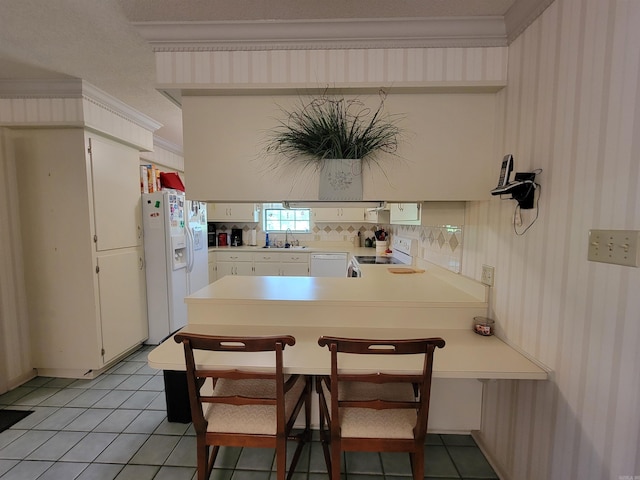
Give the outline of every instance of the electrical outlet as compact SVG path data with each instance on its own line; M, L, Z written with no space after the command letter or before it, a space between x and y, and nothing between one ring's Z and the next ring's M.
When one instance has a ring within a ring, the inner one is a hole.
M486 265L482 265L481 283L482 283L489 286L493 286L494 284L494 267Z
M589 230L588 260L592 261L636 267L639 267L638 250L640 231L632 230Z

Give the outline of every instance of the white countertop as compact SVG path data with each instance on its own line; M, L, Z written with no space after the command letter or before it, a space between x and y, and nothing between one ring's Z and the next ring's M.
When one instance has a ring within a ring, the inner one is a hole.
M462 304L481 307L486 305L483 289L479 287L476 296L443 280L429 272L410 274L393 274L388 271L388 266L364 266L363 277L357 278L342 277L338 278L310 277L226 276L202 289L186 298L186 304L201 303L217 303L241 300L245 302L303 302L321 304L332 304L346 302L353 304L383 304L387 306L423 306L427 304L445 306L458 306Z
M292 372L315 374L328 372L328 353L316 344L320 335L334 335L367 338L414 338L439 336L445 339L447 346L435 354L434 377L465 379L547 379L547 371L497 337L483 337L472 332L473 317L487 315L487 287L475 281L437 267L429 268L423 273L405 274L390 274L388 265L364 265L362 278L226 276L186 298L188 313L187 331L226 335L258 335L287 334L296 336L296 346L285 350L285 363ZM183 369L184 361L181 347L170 338L148 356L151 367L169 370ZM226 360L215 355L201 360L207 364L224 366ZM412 370L412 362L399 361L398 370ZM248 360L248 367L257 367L261 360ZM354 365L355 369L375 368L368 364Z
M218 335L241 335L250 336L287 334L296 337L296 344L284 350L285 373L330 374L330 357L328 349L318 346L317 340L322 335L369 338L414 338L441 337L445 339L446 347L435 351L433 376L437 378L462 379L518 379L543 380L547 378L547 372L496 337L483 337L468 330L452 329L402 329L374 328L309 326L189 325L183 329L188 332ZM273 359L273 354L234 354L215 352L208 352L196 357L197 364L216 368L235 368L257 370L270 370ZM149 354L148 359L150 367L165 370L184 370L184 355L182 346L170 338ZM385 357L385 371L391 373L419 373L422 367L421 357L400 355L390 361ZM379 371L379 367L375 362L375 356L351 356L341 367L352 373L367 373Z

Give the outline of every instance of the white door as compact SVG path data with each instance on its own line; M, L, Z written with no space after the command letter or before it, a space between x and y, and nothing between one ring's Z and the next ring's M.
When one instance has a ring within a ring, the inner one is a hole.
M96 246L98 251L141 245L141 225L139 171L139 159L137 150L97 136L88 137L87 144L91 144L90 163L92 178L95 227L97 238Z
M104 363L108 362L132 347L140 343L147 338L148 327L146 317L146 297L142 249L138 248L100 255L97 262L99 269L98 275L100 306L100 318Z

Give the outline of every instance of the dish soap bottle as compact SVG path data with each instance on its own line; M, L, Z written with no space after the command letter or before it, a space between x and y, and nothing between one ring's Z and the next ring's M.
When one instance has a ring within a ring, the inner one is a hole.
M269 247L269 236L268 232L265 232L265 247Z

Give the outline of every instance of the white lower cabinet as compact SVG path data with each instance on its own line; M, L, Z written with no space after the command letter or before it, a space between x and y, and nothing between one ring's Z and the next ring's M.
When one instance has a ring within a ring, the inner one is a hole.
M212 283L217 280L217 262L216 253L214 252L209 252L208 255L208 267L209 279L209 283Z
M309 253L272 252L254 254L254 274L258 276L309 276Z
M105 363L115 359L123 352L131 347L131 339L143 339L147 337L147 325L136 320L146 317L146 304L141 304L140 299L146 298L146 291L144 257L143 246L133 249L123 249L123 251L112 251L99 255L97 261L99 269L99 276L100 314L102 326L102 341Z
M227 275L239 275L248 276L253 275L253 252L233 251L221 251L216 253L216 278L219 279Z
M309 276L309 253L273 251L266 251L257 253L245 251L226 251L209 252L209 281L212 282L227 275L284 276Z

